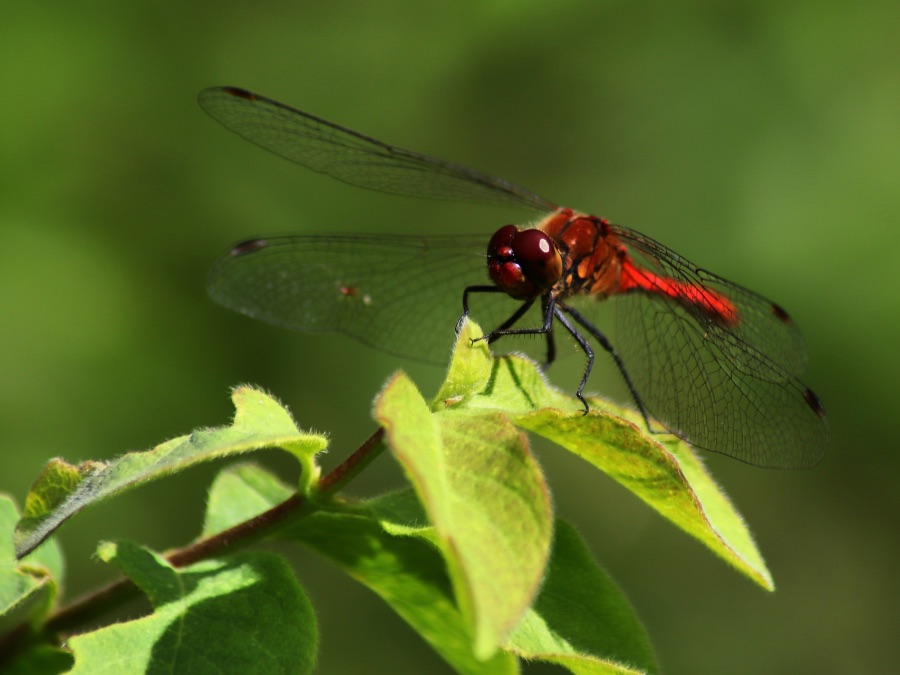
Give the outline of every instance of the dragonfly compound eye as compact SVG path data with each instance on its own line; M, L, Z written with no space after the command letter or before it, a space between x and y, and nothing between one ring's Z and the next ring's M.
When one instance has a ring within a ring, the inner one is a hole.
M559 280L562 270L562 262L557 248L547 235L539 230L531 229L520 231L513 225L508 225L499 229L493 236L488 247L488 267L490 278L513 298L526 300L534 298L551 288Z
M512 247L515 259L527 279L536 287L542 291L552 288L560 278L562 271L562 261L558 249L551 239L542 231L535 229L528 229L517 234L512 243Z

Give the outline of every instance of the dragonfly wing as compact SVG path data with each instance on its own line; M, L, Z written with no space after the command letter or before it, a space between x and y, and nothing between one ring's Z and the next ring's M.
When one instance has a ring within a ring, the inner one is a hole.
M197 98L202 109L230 130L257 145L293 162L351 185L397 195L511 205L542 211L555 210L555 205L539 196L500 178L456 164L393 146L267 98L233 87L216 87L203 90Z
M806 370L807 354L801 333L785 311L768 299L697 266L653 239L624 227L614 226L615 235L629 248L637 265L666 278L672 279L713 295L726 297L737 310L738 323L722 335L728 335L721 347L739 368L741 359L746 359L750 369L758 369L759 353L779 368L797 377Z
M462 310L462 292L467 286L487 283L483 236L447 237L288 236L253 240L240 244L220 258L208 274L208 291L218 304L271 324L304 332L341 332L375 348L402 357L442 365L446 364L454 339L454 329ZM488 294L472 304L473 318L488 325L498 323L516 309L517 302L502 294Z
M699 447L731 456L754 465L772 468L803 468L813 466L822 459L827 438L825 419L809 403L806 385L759 352L747 352L745 343L726 328L707 329L681 306L661 298L631 295L617 298L617 347L627 370L649 413L660 420L671 430Z
M652 239L618 226L615 234L628 246L636 264L658 275L694 285L699 291L726 297L737 310L738 323L732 327L716 323L701 313L663 296L633 293L617 297L616 347L649 413L698 447L729 455L754 465L775 468L801 468L815 465L823 456L827 438L827 426L822 408L807 387L797 379L806 363L806 352L798 330L782 310L766 299L695 266Z

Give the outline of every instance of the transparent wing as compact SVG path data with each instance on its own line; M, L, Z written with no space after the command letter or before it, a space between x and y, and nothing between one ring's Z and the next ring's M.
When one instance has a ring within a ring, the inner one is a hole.
M445 366L455 338L454 327L462 312L462 295L466 286L487 284L484 237L324 236L290 236L250 240L234 247L214 264L207 279L210 296L223 306L274 325L305 332L340 332L387 353ZM514 312L520 303L501 293L480 294L470 302L472 317L488 331Z
M257 145L291 161L349 184L382 192L408 196L513 205L541 211L554 210L555 205L539 196L502 179L459 165L393 146L267 98L237 88L217 87L203 90L197 99L203 110L230 130Z
M731 328L714 322L702 312L660 296L634 293L617 297L617 349L649 413L699 447L726 454L754 465L773 468L801 468L815 465L823 456L827 438L827 425L821 403L798 378L806 365L806 353L800 333L785 312L771 301L696 266L650 238L617 225L613 231L630 250L637 264L652 272L728 298L738 311L739 323Z

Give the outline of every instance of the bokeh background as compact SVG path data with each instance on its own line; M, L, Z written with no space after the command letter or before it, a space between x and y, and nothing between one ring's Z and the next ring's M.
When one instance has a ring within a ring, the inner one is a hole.
M700 1L678 3L457 1L124 3L105 0L91 3L6 3L0 34L0 486L20 500L46 460L59 454L74 462L145 448L198 426L224 424L230 417L229 386L251 381L287 402L301 425L332 434L326 468L334 465L372 431L369 407L382 382L404 367L429 395L443 373L380 354L341 337L299 335L258 324L214 306L204 295L205 270L228 245L250 235L291 232L489 232L522 214L373 194L303 171L227 133L198 110L195 95L215 83L243 86L396 144L491 171L564 203L639 229L701 264L779 301L805 331L810 354L808 379L828 407L833 439L825 463L808 472L768 472L714 456L708 463L750 523L779 586L774 595L758 590L611 481L549 445L535 445L552 483L557 512L577 524L601 562L629 594L653 640L668 673L886 673L898 660L898 453L894 444L900 373L900 227L900 3L884 1L803 3ZM321 673L450 672L376 597L309 552L290 549L298 575L315 601L322 629ZM187 542L199 529L206 487L218 467L206 467L146 487L83 514L63 529L71 596L100 584L110 573L90 556L99 539L126 537L162 549ZM384 456L351 491L367 495L400 484L399 470ZM570 387L580 365L572 359L552 374L556 384ZM590 388L625 399L616 379L597 376ZM293 481L292 464L276 452L260 459Z

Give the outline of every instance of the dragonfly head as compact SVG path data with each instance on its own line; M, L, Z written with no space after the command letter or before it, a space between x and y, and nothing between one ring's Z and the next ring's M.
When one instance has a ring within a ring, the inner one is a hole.
M536 229L519 230L515 225L506 225L495 232L488 245L488 270L491 280L514 299L528 300L539 296L554 286L558 281L562 273L562 259L556 246L546 234Z

